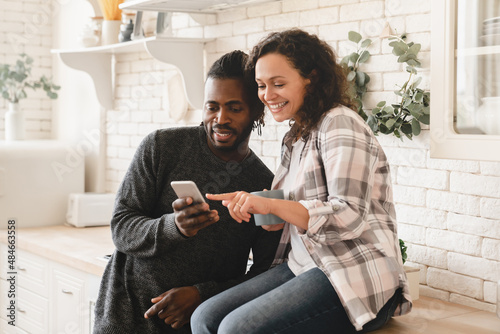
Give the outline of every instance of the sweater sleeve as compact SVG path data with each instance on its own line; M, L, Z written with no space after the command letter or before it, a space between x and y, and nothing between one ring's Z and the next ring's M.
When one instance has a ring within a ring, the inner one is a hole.
M154 207L157 200L157 176L159 164L157 154L155 150L156 142L156 131L146 137L140 144L118 191L111 223L111 228L113 241L118 251L137 257L151 257L185 240L176 227L173 213L168 213L158 217L153 217Z

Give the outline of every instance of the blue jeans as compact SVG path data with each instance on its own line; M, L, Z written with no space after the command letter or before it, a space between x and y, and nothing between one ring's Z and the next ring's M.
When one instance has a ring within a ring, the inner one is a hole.
M356 333L340 301L338 296L325 274L318 268L312 269L298 276L293 275L286 262L254 278L221 293L202 303L196 310L191 318L191 326L193 334L217 333L222 334L248 334L279 333L296 334L311 333L317 334L326 333ZM375 330L382 326L389 320L395 309L395 295L378 314L377 318L368 323L369 330Z

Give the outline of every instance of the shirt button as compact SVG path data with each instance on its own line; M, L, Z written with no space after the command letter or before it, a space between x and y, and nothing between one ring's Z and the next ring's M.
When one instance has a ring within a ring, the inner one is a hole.
M334 211L337 211L341 208L337 205L334 205L333 208Z

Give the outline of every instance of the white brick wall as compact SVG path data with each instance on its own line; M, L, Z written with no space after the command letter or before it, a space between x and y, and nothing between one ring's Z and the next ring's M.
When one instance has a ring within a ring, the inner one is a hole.
M500 162L431 159L429 155L429 131L425 130L411 141L380 135L378 139L384 148L390 163L394 187L394 197L399 223L399 236L408 243L409 264L421 267L421 293L490 311L495 309L496 280L500 279ZM395 101L394 86L406 79L406 73L396 61L386 40L376 40L385 23L389 22L396 33L407 32L410 40L422 44L424 86L429 87L429 77L431 0L420 1L418 6L411 0L286 0L227 11L216 15L200 15L174 14L174 34L180 37L204 37L216 39L206 45L207 67L223 53L236 49L247 51L270 31L284 29L296 26L317 34L335 48L340 58L353 50L347 39L348 30L355 30L372 39L371 58L364 68L372 78L365 102L366 108L372 108L380 100ZM200 124L200 113L193 113L190 118L179 122L173 121L165 108L165 79L171 68L160 63L144 53L120 54L117 58L117 68L115 109L107 112L107 156L106 191L116 191L126 171L137 146L146 134L157 128ZM287 124L278 124L268 115L262 138L253 133L250 146L274 172L279 164L280 141L287 128ZM30 116L35 122L29 125L34 133L39 121L43 129L50 128L51 119L50 106L43 98L38 97L29 102ZM42 52L50 42L50 33L41 28L40 33L33 37L34 52ZM23 28L21 12L8 23L10 28L20 32ZM41 71L50 71L50 58L39 54L38 59L42 61ZM15 13L19 11L17 3L7 1L9 11ZM4 46L9 38L0 33L0 46ZM0 59L11 58L1 47Z
M41 75L52 76L52 56L50 52L52 44L51 7L45 0L35 0L22 3L18 1L4 0L2 4L2 14L0 18L0 54L0 64L14 64L19 54L24 52L31 56L34 60L32 71L34 78L38 79ZM46 139L51 137L52 125L52 102L43 92L26 89L28 98L20 101L20 106L25 113L26 139ZM4 117L7 107L7 103L4 99L0 99L0 139L4 139Z

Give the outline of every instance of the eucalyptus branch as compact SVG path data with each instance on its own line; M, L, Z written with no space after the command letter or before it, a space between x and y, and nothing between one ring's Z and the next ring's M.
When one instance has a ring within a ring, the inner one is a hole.
M41 88L44 90L49 98L54 99L58 97L56 91L60 89L60 87L54 84L51 80L44 76L37 80L29 79L31 75L31 67L33 63L33 58L23 53L17 61L15 65L5 64L0 64L0 90L2 97L12 103L17 103L22 99L27 98L26 87L35 90Z
M374 133L392 134L401 139L405 136L410 139L421 132L420 123L429 125L430 101L430 93L418 88L422 78L416 77L417 69L421 64L417 57L422 45L411 42L407 44L405 35L399 36L388 35L390 41L389 45L393 48L392 53L398 57L397 62L406 64L406 70L409 74L408 80L394 93L401 97L398 104L387 105L386 101L382 101L370 112L364 111L362 102L369 80L369 75L360 70L360 65L369 59L370 54L367 49L372 42L370 39L362 40L362 36L358 32L349 31L349 41L356 43L357 50L342 59L341 64L346 71L348 80L353 83L353 92L355 99L358 103L358 112L369 125Z

